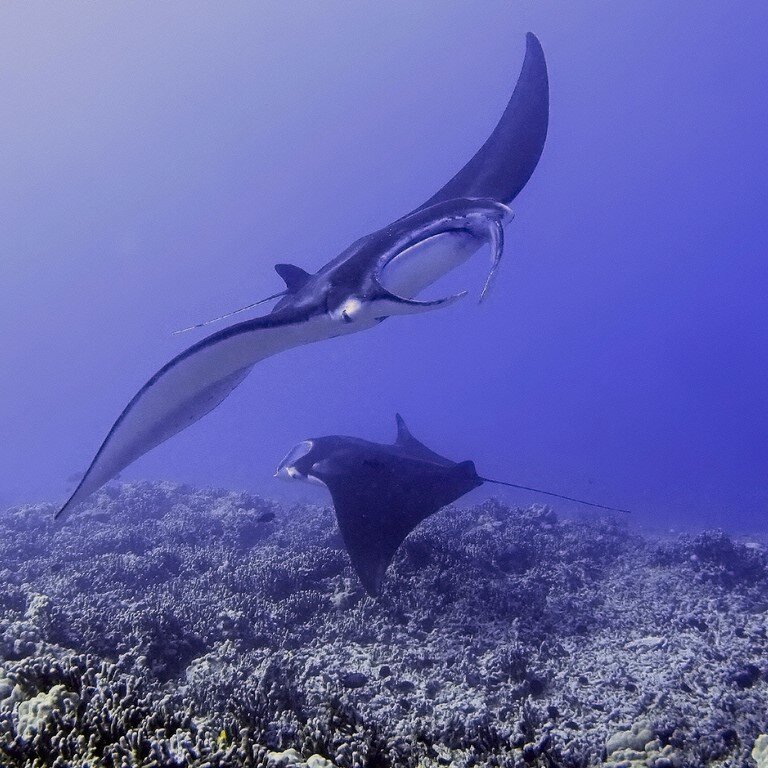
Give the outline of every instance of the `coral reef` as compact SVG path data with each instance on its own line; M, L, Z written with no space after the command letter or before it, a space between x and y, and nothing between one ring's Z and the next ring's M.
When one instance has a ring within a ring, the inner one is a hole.
M467 509L447 508L418 527L398 552L379 598L367 597L348 564L330 508L281 506L247 494L185 488L158 482L107 487L65 525L53 524L50 505L10 509L0 521L0 766L306 766L310 768L410 766L651 766L655 768L746 765L765 759L768 703L768 557L764 549L712 531L665 541L642 537L610 517L561 521L549 507L514 509L492 501Z
M758 768L768 768L768 735L762 733L755 741L751 754L752 759L754 760Z

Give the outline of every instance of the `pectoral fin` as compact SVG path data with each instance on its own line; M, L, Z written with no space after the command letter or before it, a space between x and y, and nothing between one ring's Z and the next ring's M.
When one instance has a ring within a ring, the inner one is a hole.
M55 516L60 517L111 479L119 472L144 454L195 422L218 406L243 380L257 362L289 348L331 336L335 330L331 323L320 316L309 319L270 315L232 326L206 338L186 350L160 369L139 391L122 412L107 436L76 490Z
M541 45L535 35L528 33L525 57L516 86L505 110L496 127L484 144L459 172L420 208L424 208L454 198L488 198L508 204L516 197L528 181L537 165L543 149L548 129L549 105L549 90L547 68Z

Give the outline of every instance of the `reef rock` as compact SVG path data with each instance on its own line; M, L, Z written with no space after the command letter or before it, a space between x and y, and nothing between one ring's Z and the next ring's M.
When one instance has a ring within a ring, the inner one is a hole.
M610 515L569 520L541 505L522 510L491 501L467 509L448 507L421 524L398 551L378 599L362 591L342 546L330 507L282 507L249 494L185 488L166 483L136 483L106 488L63 525L52 523L52 505L10 509L0 519L0 766L14 768L111 765L210 768L281 765L314 768L437 768L618 765L648 768L731 767L766 759L765 714L768 709L768 558L762 546L707 532L660 540L641 536Z

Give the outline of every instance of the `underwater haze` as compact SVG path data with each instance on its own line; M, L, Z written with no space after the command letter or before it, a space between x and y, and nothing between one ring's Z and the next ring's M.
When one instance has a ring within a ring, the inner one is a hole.
M458 2L260 2L0 3L0 439L0 767L5 768L128 768L768 768L768 432L767 101L768 5L761 3ZM220 317L268 296L278 300Z
M289 447L312 435L349 434L383 442L394 440L394 413L400 411L423 442L455 460L472 459L483 475L632 509L636 521L648 526L761 533L768 515L768 322L766 97L768 7L762 3L470 3L421 0L409 3L6 3L0 8L0 281L3 364L0 370L0 505L64 501L122 408L150 375L175 354L220 325L175 336L172 332L282 290L272 265L288 261L313 272L354 241L419 205L445 183L480 146L501 114L517 78L529 29L542 40L552 89L549 133L540 164L516 201L497 283L483 305L476 304L488 267L487 248L445 281L450 290L468 288L471 296L439 312L393 320L364 334L302 347L263 362L217 410L127 468L122 480L165 480L326 503L324 491L281 484L272 474ZM542 497L483 486L467 502L495 495L525 506Z

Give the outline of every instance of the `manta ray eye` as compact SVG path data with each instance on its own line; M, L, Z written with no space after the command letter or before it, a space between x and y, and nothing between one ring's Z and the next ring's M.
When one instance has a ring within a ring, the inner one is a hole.
M338 311L340 319L344 322L349 323L353 322L356 314L358 314L362 307L362 303L356 298L347 299L340 307Z

